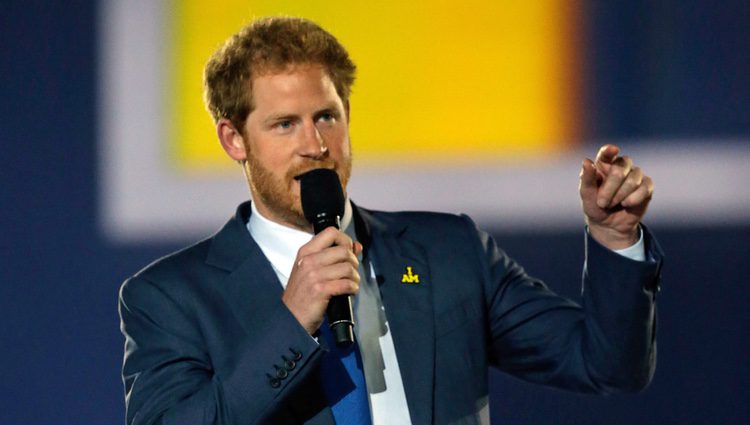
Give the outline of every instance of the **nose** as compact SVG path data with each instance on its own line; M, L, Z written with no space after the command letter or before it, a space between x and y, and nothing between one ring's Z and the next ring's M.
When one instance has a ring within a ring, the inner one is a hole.
M324 157L328 154L328 148L320 132L314 122L306 120L303 126L303 131L301 136L302 140L300 142L300 155L303 156L315 159L320 159Z

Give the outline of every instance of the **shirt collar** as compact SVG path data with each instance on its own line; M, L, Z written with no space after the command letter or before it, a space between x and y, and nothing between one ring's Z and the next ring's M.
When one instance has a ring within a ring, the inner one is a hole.
M268 219L259 213L254 202L251 204L252 212L246 226L249 232L273 267L280 279L284 288L293 267L295 258L300 247L311 240L313 235L309 233L279 224ZM346 231L353 222L352 218L353 214L351 204L348 197L345 202L344 215L341 220L341 229Z

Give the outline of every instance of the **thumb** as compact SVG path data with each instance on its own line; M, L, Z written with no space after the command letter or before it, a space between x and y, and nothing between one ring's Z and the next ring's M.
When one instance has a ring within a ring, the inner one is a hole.
M602 146L598 152L595 160L597 164L601 163L610 164L614 163L615 160L620 151L620 149L617 145L607 144Z

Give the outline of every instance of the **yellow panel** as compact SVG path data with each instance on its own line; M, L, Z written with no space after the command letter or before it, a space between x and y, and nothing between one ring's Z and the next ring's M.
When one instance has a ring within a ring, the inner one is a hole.
M308 17L329 30L347 47L359 70L352 97L351 135L357 162L378 165L384 162L405 161L412 163L484 161L503 156L531 156L564 148L576 134L577 107L575 103L577 66L575 59L575 2L559 0L513 1L445 1L427 0L358 2L331 0L325 2L264 0L248 1L222 1L220 9L214 0L174 0L172 28L172 85L170 122L173 126L173 147L178 163L193 169L210 169L231 165L219 146L211 120L203 106L201 80L203 65L218 45L253 17L282 14Z

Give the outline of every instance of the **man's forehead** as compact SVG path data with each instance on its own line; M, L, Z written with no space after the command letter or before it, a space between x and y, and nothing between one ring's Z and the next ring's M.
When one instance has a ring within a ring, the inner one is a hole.
M251 92L251 113L261 109L265 111L262 115L284 113L292 113L294 109L301 107L305 108L322 109L345 107L344 103L336 89L335 85L323 66L315 63L305 63L301 64L295 64L273 70L268 70L253 77Z
M262 99L267 100L281 101L285 99L292 101L302 101L311 96L320 99L319 94L324 93L333 100L340 102L341 100L330 77L321 64L297 64L273 71L268 71L253 77L251 90L254 106L259 106L258 101ZM315 81L314 85L309 83Z
M254 83L259 80L266 80L273 77L278 76L290 75L310 70L318 70L326 77L330 80L331 78L324 66L321 64L313 62L305 62L301 63L291 63L280 65L272 65L268 64L259 66L253 69L251 83Z

